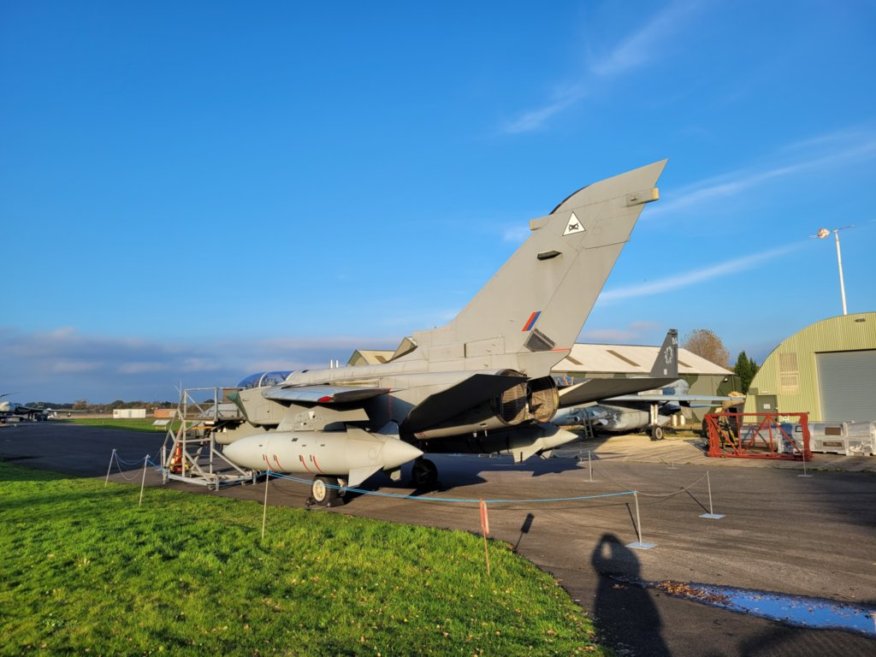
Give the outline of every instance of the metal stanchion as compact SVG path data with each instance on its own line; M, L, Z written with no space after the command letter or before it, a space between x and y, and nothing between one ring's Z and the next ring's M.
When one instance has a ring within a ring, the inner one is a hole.
M636 530L638 538L637 542L627 544L626 547L634 549L640 549L644 550L653 548L656 545L652 543L647 543L643 541L642 527L640 517L638 498L638 491L633 491L635 505L636 523Z
M105 482L105 487L107 486L110 474L113 461L116 456L116 450L117 449L113 448L110 459L107 471Z
M168 471L167 454L167 450L166 445L162 445L161 460L161 464L162 484L166 484L168 479L167 475Z
M588 449L588 464L589 478L589 482L593 482L592 471L592 460L591 456L593 451Z
M267 502L268 498L268 485L270 477L270 471L267 471L265 475L265 490L263 508L263 518L261 536L263 542L265 537L266 523Z
M148 465L149 455L146 455L144 459L140 494L139 498L138 507L142 505L142 502L144 493L146 473L147 467Z
M806 456L805 441L804 446L801 452L803 464L803 473L798 475L798 477L805 478L810 478L813 476L807 473L807 469L806 465L807 461Z
M717 520L726 516L723 514L715 514L713 510L712 497L710 481L710 475L708 471L706 475L707 480L709 501L709 513L700 514L699 517L707 519L713 519Z

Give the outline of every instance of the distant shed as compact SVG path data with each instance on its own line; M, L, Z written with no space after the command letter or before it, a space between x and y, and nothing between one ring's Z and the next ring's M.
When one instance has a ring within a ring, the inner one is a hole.
M113 419L142 419L146 417L146 408L140 409L113 409Z
M746 412L770 411L809 412L809 421L865 421L876 420L876 311L828 318L810 325L783 341L769 354L751 383L745 408Z

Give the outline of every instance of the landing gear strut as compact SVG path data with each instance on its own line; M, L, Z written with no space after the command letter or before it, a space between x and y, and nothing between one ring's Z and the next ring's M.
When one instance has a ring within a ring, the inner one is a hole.
M323 476L315 476L311 485L311 496L309 502L317 506L323 506L327 507L336 506L343 503L339 489L339 481L337 477Z
M412 478L413 482L416 487L427 487L437 485L438 477L437 466L430 460L423 458L418 458L414 460L412 470Z

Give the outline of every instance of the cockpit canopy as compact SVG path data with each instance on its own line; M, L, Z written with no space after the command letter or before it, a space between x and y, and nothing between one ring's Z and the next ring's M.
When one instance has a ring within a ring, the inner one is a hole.
M237 387L241 389L268 387L281 384L293 371L269 371L267 372L261 372L249 375L240 381Z

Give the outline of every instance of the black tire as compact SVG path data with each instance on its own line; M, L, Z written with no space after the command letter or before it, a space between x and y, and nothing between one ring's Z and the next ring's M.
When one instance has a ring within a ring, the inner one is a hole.
M318 506L329 506L337 505L340 499L338 478L326 476L315 476L311 485L311 497L312 503Z
M438 480L438 475L437 466L430 460L423 458L418 458L413 462L412 471L412 476L413 484L417 487L423 487L434 486Z
M664 431L662 427L658 426L654 426L651 430L651 436L653 440L662 440L664 437Z

